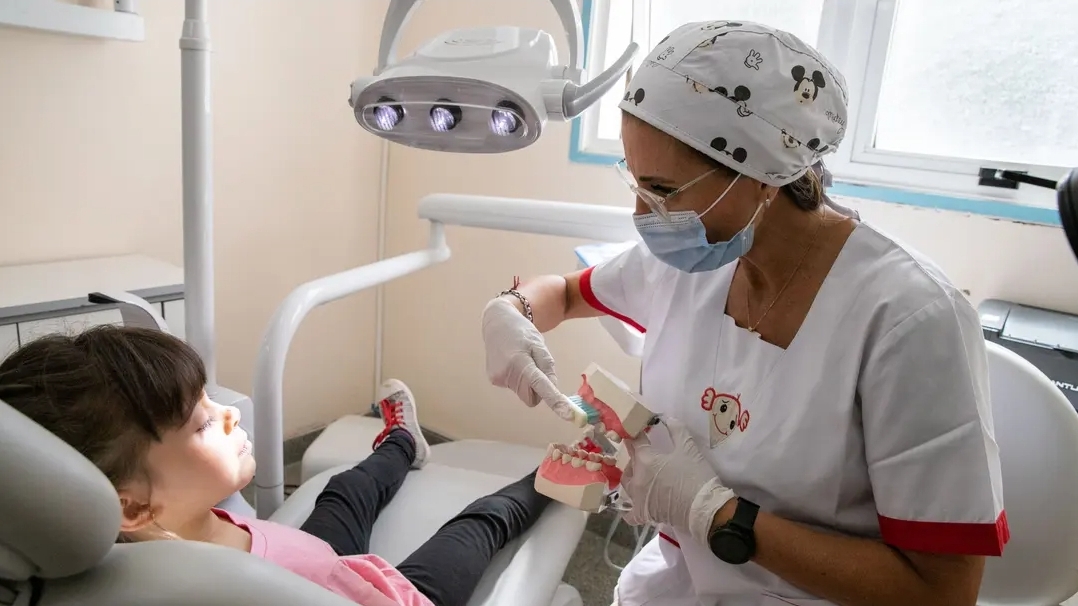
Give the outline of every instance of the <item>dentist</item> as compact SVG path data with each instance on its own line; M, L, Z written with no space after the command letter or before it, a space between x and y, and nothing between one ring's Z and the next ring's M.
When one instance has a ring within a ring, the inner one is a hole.
M847 89L842 75L818 52L788 33L745 21L686 23L657 44L632 79L621 104L625 160L617 166L637 198L634 220L643 242L606 263L565 276L537 276L489 302L481 321L491 382L512 389L530 407L544 400L563 412L568 402L556 387L554 364L541 336L567 319L611 315L646 332L641 385L645 400L668 422L630 445L631 472L623 483L633 504L630 522L658 524L662 532L625 567L614 595L619 606L910 606L974 606L986 557L1000 555L1009 535L1002 500L999 460L989 405L986 353L977 312L936 265L827 199L812 166L841 143L847 120Z

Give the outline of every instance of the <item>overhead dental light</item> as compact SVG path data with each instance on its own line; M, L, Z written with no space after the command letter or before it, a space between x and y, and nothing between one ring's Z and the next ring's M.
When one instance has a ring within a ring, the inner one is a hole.
M639 45L631 43L612 66L585 84L583 36L580 12L574 0L552 0L569 40L569 64L560 66L553 37L545 31L512 26L482 27L447 31L422 44L414 53L397 61L396 48L404 25L422 0L392 0L383 25L377 68L372 76L361 76L352 83L349 102L360 125L367 131L401 145L439 151L470 153L503 153L524 148L538 140L547 121L570 121L596 102L628 71Z

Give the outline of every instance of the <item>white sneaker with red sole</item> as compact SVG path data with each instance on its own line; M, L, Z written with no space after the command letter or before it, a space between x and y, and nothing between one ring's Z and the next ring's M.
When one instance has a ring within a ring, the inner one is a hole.
M378 392L379 401L378 405L381 416L385 424L385 428L375 439L371 449L376 449L392 430L399 427L409 432L415 442L415 458L411 467L418 470L426 464L430 451L430 447L423 434L418 421L416 402L414 397L409 389L402 381L395 379L389 379L382 384Z

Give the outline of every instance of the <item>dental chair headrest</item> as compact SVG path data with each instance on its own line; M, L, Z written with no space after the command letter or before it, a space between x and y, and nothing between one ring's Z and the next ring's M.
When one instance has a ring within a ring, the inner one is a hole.
M95 466L64 442L4 402L0 400L0 579L23 581L33 577L60 578L81 573L97 565L114 545L121 523L121 510L115 490L107 479Z

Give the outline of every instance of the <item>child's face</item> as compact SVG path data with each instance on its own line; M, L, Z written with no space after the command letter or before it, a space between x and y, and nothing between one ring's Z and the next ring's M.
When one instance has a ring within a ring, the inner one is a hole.
M157 523L164 528L181 534L185 526L203 518L210 508L248 484L254 476L255 462L251 453L252 446L244 430L238 426L240 415L238 409L217 404L204 394L186 425L163 435L161 443L153 443L148 451L146 463L151 490L148 495ZM130 520L131 516L124 515L129 519L129 530L136 530L145 526L145 519Z

